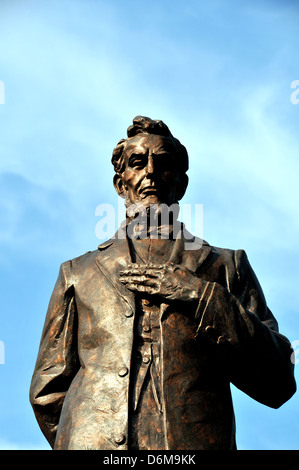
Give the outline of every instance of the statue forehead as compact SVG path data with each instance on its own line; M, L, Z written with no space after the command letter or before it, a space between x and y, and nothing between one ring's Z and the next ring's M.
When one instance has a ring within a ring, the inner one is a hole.
M174 151L175 149L175 145L172 139L168 137L155 134L141 134L141 133L137 135L127 139L124 150L126 152L138 148L143 148L162 147Z

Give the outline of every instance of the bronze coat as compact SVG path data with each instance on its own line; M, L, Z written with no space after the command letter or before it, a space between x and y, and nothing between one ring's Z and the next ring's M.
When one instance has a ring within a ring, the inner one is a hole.
M290 356L292 351L288 340L278 332L277 322L267 307L261 288L243 250L236 251L212 247L205 243L198 249L186 250L183 239L176 241L171 261L185 266L206 281L199 293L199 301L161 303L160 310L163 410L165 441L165 449L173 450L204 449L235 449L235 424L230 389L230 382L259 402L276 409L292 396L296 388ZM80 449L123 450L128 448L129 387L135 308L134 294L119 282L119 271L125 268L130 261L127 240L112 239L97 250L63 263L49 305L30 391L30 399L40 427L53 449Z

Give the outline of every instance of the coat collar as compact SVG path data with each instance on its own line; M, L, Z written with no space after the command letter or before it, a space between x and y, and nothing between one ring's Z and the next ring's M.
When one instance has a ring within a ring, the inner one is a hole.
M128 242L123 231L123 224L116 234L109 240L99 245L98 249L100 253L96 258L96 263L98 268L114 288L119 296L123 299L129 309L133 312L135 311L135 295L127 289L123 284L119 282L119 271L123 270L128 264L132 262ZM176 264L182 264L194 272L203 263L210 253L212 248L207 242L191 235L181 223L181 229L178 236L175 241L173 249L170 257L170 261ZM168 304L163 304L163 313L167 310Z
M198 252L198 250L201 250L199 260L200 264L207 256L210 252L212 248L208 242L190 234L183 223L180 223L181 226L176 239L174 249L170 261L174 262L177 257L178 253L182 253L184 251ZM113 237L98 246L98 250L102 251L111 246L118 247L122 246L125 251L125 254L130 256L128 241L125 234L125 223L123 222L118 230Z

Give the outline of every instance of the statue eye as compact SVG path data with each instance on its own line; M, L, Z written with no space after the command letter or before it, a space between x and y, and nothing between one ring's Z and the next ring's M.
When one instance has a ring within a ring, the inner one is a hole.
M174 163L173 159L171 155L167 153L163 154L161 154L157 160L157 161L160 171L164 170L168 170L173 169L174 165Z
M129 161L129 164L131 168L142 168L144 167L146 163L146 159L144 158L140 155L132 155Z

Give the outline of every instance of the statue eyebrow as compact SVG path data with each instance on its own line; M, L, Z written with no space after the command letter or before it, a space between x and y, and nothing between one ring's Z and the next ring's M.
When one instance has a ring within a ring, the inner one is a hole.
M130 155L129 160L129 164L133 163L136 160L144 160L147 156L147 154L143 153L132 153L134 154Z
M154 157L156 154L156 156L163 155L168 155L172 156L172 155L171 151L166 149L162 149L162 151L159 151L155 153L153 153Z

